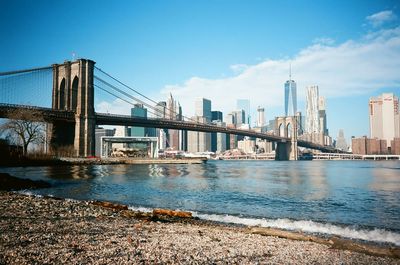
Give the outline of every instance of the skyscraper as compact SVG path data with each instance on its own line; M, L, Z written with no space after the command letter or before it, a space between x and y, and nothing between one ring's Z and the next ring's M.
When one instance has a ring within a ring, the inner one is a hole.
M212 121L221 121L222 123L223 119L223 115L221 111L212 111Z
M158 102L155 108L156 108L156 112L155 114L156 118L166 118L166 109L167 103L165 101L161 101L159 102Z
M326 110L326 105L325 98L321 96L319 98L318 108L319 116L319 121L320 133L322 133L324 135L328 135L327 121Z
M178 116L177 109L177 104L175 100L172 95L171 93L170 96L167 101L166 116L167 119L173 120L177 120ZM167 143L170 148L174 150L179 150L180 144L179 135L179 131L177 130L169 129L168 132L167 139L168 139Z
M291 79L291 68L290 66L289 76L289 80L286 81L284 86L285 90L285 116L295 116L295 115L297 111L297 89L295 81Z
M307 88L306 101L306 133L312 134L313 133L318 133L320 132L319 107L319 91L318 86L308 86Z
M259 127L263 127L265 124L265 109L260 107L261 106L258 106L257 111L257 122L256 126Z
M187 144L189 152L200 152L211 151L211 133L189 131L188 134L188 144ZM198 98L195 102L195 116L191 119L203 123L210 123L212 118L211 105L211 101L207 99L203 98Z
M392 93L384 93L376 98L370 98L369 103L370 132L371 138L375 138L382 139L387 141L387 146L391 148L391 141L395 138L400 137L400 124L399 103L399 99Z
M240 110L244 110L245 115L244 122L242 123L250 124L251 115L250 114L250 100L246 99L238 99L237 102L237 109Z
M206 119L205 122L211 122L212 118L211 107L211 102L209 99L201 98L197 98L195 102L195 116L203 117Z
M348 146L346 142L346 138L345 140L343 129L340 129L338 135L336 142L336 148L340 149L341 150L346 151L348 150Z
M192 153L201 152L211 151L211 133L207 133L195 131L188 131L188 151ZM195 121L202 123L206 123L206 118L204 117L199 116L195 116L191 118L194 122Z
M134 108L131 108L131 116L134 117L138 117L147 118L147 110L148 109L144 108L143 104L134 104ZM130 130L129 136L142 137L147 136L146 129L147 128L141 127L131 127Z

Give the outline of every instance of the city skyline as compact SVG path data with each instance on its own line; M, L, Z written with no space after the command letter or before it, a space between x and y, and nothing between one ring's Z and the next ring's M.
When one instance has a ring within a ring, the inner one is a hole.
M2 43L0 71L47 65L64 60L83 57L95 60L101 68L117 74L119 78L155 99L164 101L171 92L180 103L186 116L193 116L191 105L196 97L210 98L216 110L223 111L224 115L234 110L237 99L248 98L253 106L265 107L267 120L284 114L284 94L282 85L287 78L287 66L291 62L297 85L298 110L305 114L305 87L316 83L327 100L326 112L329 117L328 124L331 136L335 136L342 127L348 140L351 136L369 135L368 108L366 104L370 98L384 92L398 94L400 83L399 77L400 67L400 42L399 11L395 1L366 2L362 1L317 3L309 2L296 2L266 3L258 0L248 4L237 2L204 2L191 5L175 1L147 3L122 1L117 5L111 6L100 3L95 5L89 1L82 4L80 9L70 9L71 1L58 3L14 1L6 3L1 11L2 35L8 36L7 42ZM96 110L113 113L129 113L130 106L117 101L103 102L101 98L97 98ZM287 11L292 19L288 21L279 15ZM288 29L296 30L298 37L287 34ZM352 115L347 115L346 106L352 106ZM256 108L252 108L251 116L256 118ZM207 14L206 19L198 14ZM91 9L90 14L83 11ZM63 10L62 14L54 10ZM288 4L294 8L287 9Z

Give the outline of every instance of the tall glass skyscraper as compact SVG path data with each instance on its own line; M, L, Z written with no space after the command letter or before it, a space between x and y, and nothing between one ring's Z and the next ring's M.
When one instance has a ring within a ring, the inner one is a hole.
M295 116L297 111L297 89L295 81L291 79L291 70L290 68L289 78L290 79L285 82L284 88L285 86L285 116Z

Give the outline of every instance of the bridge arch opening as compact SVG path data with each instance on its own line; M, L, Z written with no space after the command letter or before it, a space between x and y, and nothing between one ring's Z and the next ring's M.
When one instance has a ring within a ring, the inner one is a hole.
M281 123L278 128L279 128L279 136L284 137L285 137L285 126Z
M59 109L63 110L64 108L65 110L65 78L63 78L60 84L59 89Z
M76 111L77 106L78 90L79 78L76 76L75 76L72 83L71 103L71 110Z
M287 126L287 137L290 138L292 137L292 125L290 122Z

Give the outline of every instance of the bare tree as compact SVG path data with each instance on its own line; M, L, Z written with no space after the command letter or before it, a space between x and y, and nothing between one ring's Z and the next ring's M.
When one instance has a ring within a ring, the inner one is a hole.
M23 148L23 154L26 155L28 150L28 146L33 143L38 144L44 143L45 137L45 126L43 116L40 111L32 110L14 110L8 114L8 119L4 124L0 125L0 133L5 134L9 141L13 142L17 144L21 144Z

